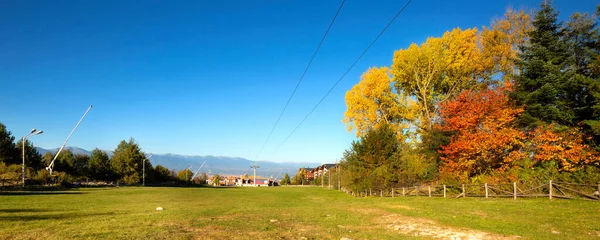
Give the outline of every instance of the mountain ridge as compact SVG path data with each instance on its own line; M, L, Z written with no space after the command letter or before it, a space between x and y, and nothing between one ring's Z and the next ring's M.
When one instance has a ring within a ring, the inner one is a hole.
M258 163L257 175L266 176L275 176L279 175L279 179L286 173L293 177L299 168L304 167L314 167L322 164L303 162L282 162L260 161L254 161L240 157L219 156L209 155L202 156L200 155L185 155L170 153L161 154L147 153L152 155L150 162L153 166L160 165L169 169L180 170L191 167L192 172L196 172L205 160L206 162L199 173L204 172L211 174L224 174L231 175L254 174L249 165ZM76 147L69 146L64 148L70 150L75 154L80 154L91 155L91 151ZM48 152L55 154L59 148L47 149L36 147L39 153L43 155ZM101 150L106 152L110 157L114 153L108 150Z

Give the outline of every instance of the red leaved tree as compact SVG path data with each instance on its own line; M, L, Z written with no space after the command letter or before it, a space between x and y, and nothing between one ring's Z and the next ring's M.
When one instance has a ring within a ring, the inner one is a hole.
M512 125L514 120L524 109L511 107L507 93L510 88L508 81L504 87L492 88L481 90L470 90L464 91L455 98L446 101L439 104L440 122L435 126L440 130L453 133L449 144L442 146L439 151L441 160L440 171L441 176L458 176L460 180L464 181L471 177L495 171L501 173L515 166L516 161L526 156L521 150L525 144L526 135Z

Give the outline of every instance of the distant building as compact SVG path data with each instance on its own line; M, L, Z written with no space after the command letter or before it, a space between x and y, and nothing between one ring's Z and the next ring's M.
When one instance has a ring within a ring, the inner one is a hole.
M324 164L314 168L301 168L299 169L297 174L300 175L304 174L304 180L308 183L309 183L316 178L323 175L324 174L326 174L333 169L337 167L337 164Z

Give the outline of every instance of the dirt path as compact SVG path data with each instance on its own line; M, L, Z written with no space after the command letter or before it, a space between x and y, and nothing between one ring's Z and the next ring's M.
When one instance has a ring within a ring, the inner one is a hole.
M432 220L408 217L395 214L386 214L376 220L377 224L386 226L385 228L390 229L404 235L413 236L418 236L442 239L517 239L521 237L517 236L506 236L470 229L456 228L444 226L440 226L439 224Z

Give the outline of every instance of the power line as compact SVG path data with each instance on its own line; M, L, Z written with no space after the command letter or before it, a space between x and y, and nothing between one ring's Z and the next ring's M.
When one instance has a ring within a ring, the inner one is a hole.
M391 25L413 0L408 0L407 2L390 21L381 31L376 37L351 65L342 75L328 91L320 100L303 119L293 130L276 149L274 153L278 151L285 143L297 130L308 118L314 111L325 99L341 81L351 70L367 52Z
M313 61L324 41L329 32L333 25L343 6L346 0L342 0L340 5L334 16L321 40L303 72L293 91L287 101L276 122L270 132L267 138L263 144L260 150L255 159L255 162L259 158L266 145L273 133L281 119L288 106L296 92L298 88L310 67Z

